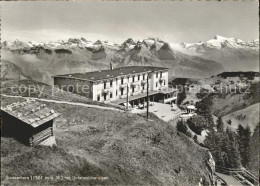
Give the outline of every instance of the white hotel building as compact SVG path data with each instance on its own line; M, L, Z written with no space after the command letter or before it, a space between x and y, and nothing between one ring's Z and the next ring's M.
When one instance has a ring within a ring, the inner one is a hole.
M88 97L94 101L105 102L105 103L109 102L117 104L122 104L126 103L127 93L128 88L128 100L131 105L136 105L144 102L147 98L147 79L148 77L149 89L149 97L150 101L153 101L165 103L171 103L176 101L177 97L177 90L168 87L168 68L148 66L126 66L126 67L83 73L76 73L72 74L60 75L53 76L55 85L64 90L68 91Z

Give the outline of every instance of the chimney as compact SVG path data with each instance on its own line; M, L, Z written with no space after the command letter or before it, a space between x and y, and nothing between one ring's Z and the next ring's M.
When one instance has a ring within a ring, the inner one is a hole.
M113 66L111 62L110 63L110 70L113 70Z

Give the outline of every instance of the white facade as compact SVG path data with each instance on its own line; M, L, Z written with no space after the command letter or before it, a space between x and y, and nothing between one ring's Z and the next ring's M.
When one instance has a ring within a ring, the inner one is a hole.
M81 73L64 75L60 75L54 76L54 85L58 86L61 89L90 98L94 101L105 102L112 102L118 104L126 102L127 94L127 88L129 101L138 99L138 103L141 98L143 102L147 95L147 80L148 78L149 90L149 95L153 95L152 100L156 99L158 101L163 103L167 103L172 101L176 99L176 91L168 89L168 69L159 67L134 66L130 67L119 68L112 70L108 70L98 71L90 73Z
M137 74L133 74L126 76L121 76L111 79L103 80L93 84L93 100L96 101L107 102L119 99L125 99L127 95L127 87L129 88L128 95L129 97L137 95L146 93L147 89L147 79L148 75L147 71L142 73ZM149 86L149 91L158 91L162 89L163 88L168 88L168 71L163 71L153 72L149 72L149 80L148 78Z

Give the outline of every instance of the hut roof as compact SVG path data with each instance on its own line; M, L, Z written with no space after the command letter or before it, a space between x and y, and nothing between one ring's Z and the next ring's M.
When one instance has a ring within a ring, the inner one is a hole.
M159 71L168 70L168 68L163 67L145 66L126 66L128 67L124 67L116 68L112 70L109 69L105 70L91 72L83 73L76 73L72 74L58 75L52 77L56 77L67 78L73 79L77 79L95 81L108 79L115 78L121 76L133 75L136 74L152 71Z
M51 120L52 120L60 115L53 110L46 107L46 104L43 104L34 100L28 100L24 102L19 102L13 103L5 107L6 108L1 107L1 111L2 110L7 113L31 126L35 128Z

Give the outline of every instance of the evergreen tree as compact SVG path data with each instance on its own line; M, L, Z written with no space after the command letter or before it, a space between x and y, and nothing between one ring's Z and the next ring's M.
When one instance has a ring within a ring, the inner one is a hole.
M229 144L228 136L225 131L221 134L221 138L219 142L219 145L221 149L222 154L222 158L224 163L223 162L224 167L227 167L230 163L229 164L228 153L228 142Z
M239 147L239 151L241 159L241 162L244 167L244 154L246 153L244 144L245 144L244 142L245 138L245 134L244 136L245 131L244 127L240 124L239 124L237 129L238 141Z
M216 164L221 167L225 167L224 153L222 151L220 146L218 145L216 148L216 156L215 154L216 158Z
M239 168L237 167L241 166L241 160L239 151L239 147L237 139L236 133L232 131L228 128L226 131L228 145L227 154L228 159L229 163L227 166L227 167L232 168Z
M214 129L213 131L209 131L209 132L204 141L205 146L211 151L211 154L214 150L215 144L215 136Z
M244 132L244 152L242 160L241 161L243 162L241 162L244 167L248 167L248 166L250 159L250 143L251 131L249 126L247 125Z
M249 126L247 124L247 126L245 129L240 123L237 130L238 137L239 151L241 158L241 162L244 167L248 167L250 154L250 143L251 131Z
M217 166L232 168L238 168L241 164L240 154L238 149L238 143L236 133L230 130L230 128L226 128L228 129L222 133L216 132L215 130L211 130L206 137L204 143L206 147L210 150L212 154Z
M217 130L218 132L223 133L224 131L224 125L223 121L221 117L218 117L217 122L217 126L216 124Z
M223 155L220 143L223 135L220 133L214 132L212 133L214 138L213 143L214 141L214 147L212 148L213 154L213 156L215 160L217 165L223 167L225 166L223 156L221 155Z
M207 123L208 129L211 131L215 131L215 127L213 118L212 114L208 113L204 115L205 118Z

